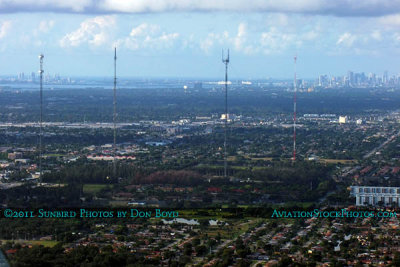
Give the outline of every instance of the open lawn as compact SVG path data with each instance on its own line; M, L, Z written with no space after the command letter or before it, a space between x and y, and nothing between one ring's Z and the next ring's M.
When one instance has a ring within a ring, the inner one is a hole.
M1 241L3 244L8 242L12 242L21 244L32 245L42 245L45 247L53 247L59 243L58 241L50 240L42 240L44 241L38 240L28 240L19 239L15 240L1 240Z
M348 164L353 164L357 162L357 160L352 160L330 159L320 159L320 162L328 163L333 164L337 164L339 163L347 165Z
M83 188L84 193L89 193L94 194L100 192L101 190L102 189L107 187L107 185L103 184L85 184L84 183Z

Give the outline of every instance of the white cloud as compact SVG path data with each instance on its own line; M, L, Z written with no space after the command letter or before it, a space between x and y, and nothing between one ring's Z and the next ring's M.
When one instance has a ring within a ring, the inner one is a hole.
M75 13L98 14L125 13L148 13L171 12L248 12L293 13L342 16L358 16L363 17L367 16L376 17L400 13L400 0L278 0L254 0L250 1L246 0L70 0L66 1L44 0L4 0L0 2L0 13L31 12L56 12Z
M369 29L365 31L351 32L346 32L340 35L337 39L336 43L336 47L328 47L328 54L335 55L367 55L376 56L380 54L383 47L387 48L386 43L392 43L396 40L396 36L392 34L392 35L389 34L376 29L372 30Z
M78 13L85 12L89 7L93 7L96 0L71 0L65 1L43 0L7 0L3 1L0 1L0 10L3 13L11 13L28 11L29 12L71 12Z
M336 43L338 45L343 45L349 47L351 47L356 40L357 38L356 36L348 32L347 32L339 36L339 37Z
M247 12L277 12L300 13L325 15L348 16L380 16L400 12L400 0L365 0L361 1L341 0L278 0L255 0L251 1L243 0L153 0L104 0L99 2L99 9L110 12L135 13L162 12L191 12L224 11Z
M388 28L392 28L400 26L400 15L398 14L394 14L396 15L390 15L379 18L378 22L384 26Z
M148 34L153 35L160 31L160 26L158 25L150 25L146 23L143 23L137 27L132 29L130 36L134 37L141 36Z
M246 28L246 24L244 23L240 23L238 27L238 32L234 40L234 46L236 50L241 50L243 45L246 41L246 37L247 33Z
M38 31L45 33L49 32L54 26L55 23L54 20L44 20L39 23Z
M4 38L7 35L11 28L11 21L5 21L0 24L0 39Z
M200 41L199 43L200 49L207 53L209 53L210 49L216 44L221 45L229 43L230 41L229 33L226 31L222 32L224 33L209 33L206 38Z
M213 47L214 43L214 38L213 38L209 35L207 38L201 41L200 40L199 46L200 44L200 49L207 53L208 53L211 47Z
M212 48L217 45L221 47L224 46L233 46L234 50L242 52L246 54L251 54L255 52L253 46L249 42L247 27L246 23L240 22L238 26L236 35L231 36L227 30L221 33L209 33L205 39L199 41L199 46L202 51L209 53Z
M295 35L290 33L286 33L278 30L277 28L273 27L272 26L268 32L263 32L261 35L260 40L260 44L262 48L262 51L266 54L270 54L276 52L278 53L284 50L291 44L296 40Z
M306 32L301 36L303 40L310 41L315 40L319 35L318 31L316 30L312 30L307 32Z
M382 39L382 35L380 31L376 30L374 30L370 35L372 39L373 39L377 41L381 41Z
M289 19L287 15L285 14L280 13L278 14L272 14L268 15L267 21L268 25L273 26L287 26L289 23Z
M195 35L193 33L188 36L185 36L185 38L182 38L182 49L194 49L196 47L197 49L197 42L195 40Z
M85 43L96 46L99 46L107 43L110 29L116 24L114 16L99 16L83 21L78 29L72 32L67 34L60 40L60 46L65 47L71 46L75 47Z
M398 33L394 33L392 36L392 38L396 43L400 43L400 34Z
M237 28L237 32L233 35L229 34L226 30L224 33L209 33L206 38L205 38L199 42L200 49L209 54L211 48L218 46L221 48L221 46L233 47L235 51L243 53L247 55L260 53L269 54L280 53L290 48L294 47L297 49L307 42L315 45L315 41L320 35L320 27L315 27L314 29L302 30L298 33L293 29L289 29L285 26L278 27L272 26L261 32L255 31L248 31L246 22L240 22Z
M232 43L235 50L238 51L242 52L247 55L253 54L258 52L259 50L256 43L255 43L253 39L254 37L254 33L248 32L247 28L247 24L242 22L238 26L237 34L234 38L230 40L230 43Z
M129 36L123 39L119 39L116 43L118 46L123 45L129 49L134 50L149 48L152 49L156 49L169 48L173 46L175 42L179 37L179 33L170 33L162 32L160 26L158 25L144 23L132 29Z

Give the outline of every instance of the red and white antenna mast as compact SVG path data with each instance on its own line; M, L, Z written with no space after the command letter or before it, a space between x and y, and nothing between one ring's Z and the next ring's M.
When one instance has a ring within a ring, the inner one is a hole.
M297 56L298 55L294 56L294 97L293 101L294 100L293 104L294 104L293 123L293 162L297 161L296 160L296 113L297 91L297 83L296 70L296 66Z

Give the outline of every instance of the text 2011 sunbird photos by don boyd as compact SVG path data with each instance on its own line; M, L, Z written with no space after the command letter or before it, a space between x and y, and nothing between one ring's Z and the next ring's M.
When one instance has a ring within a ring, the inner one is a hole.
M73 210L51 210L39 209L36 211L27 211L8 209L2 210L3 217L10 218L77 218L113 218L115 217L120 218L124 218L128 217L133 218L175 218L179 217L179 212L175 211L158 209L151 210L147 209L134 209L134 208L127 210L90 210L81 208L77 211Z

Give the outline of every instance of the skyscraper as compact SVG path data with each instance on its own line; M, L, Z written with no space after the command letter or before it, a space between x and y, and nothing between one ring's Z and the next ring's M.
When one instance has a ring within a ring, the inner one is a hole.
M348 79L349 86L353 86L354 84L354 73L352 71L348 71L347 77Z
M388 71L386 71L388 70L384 71L383 78L383 83L385 86L388 82Z

